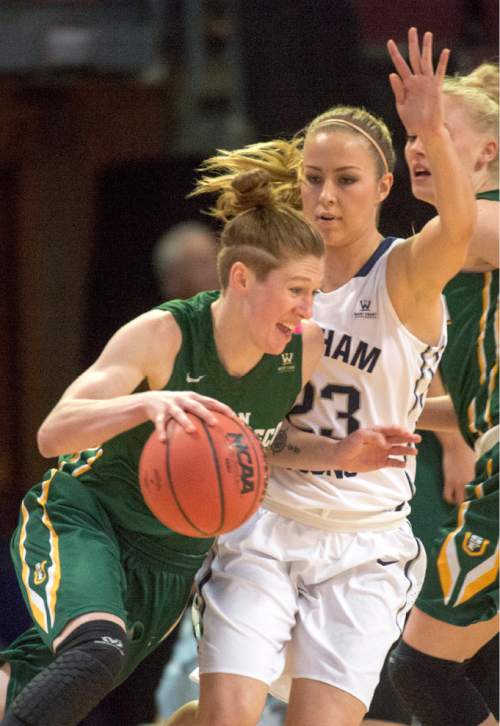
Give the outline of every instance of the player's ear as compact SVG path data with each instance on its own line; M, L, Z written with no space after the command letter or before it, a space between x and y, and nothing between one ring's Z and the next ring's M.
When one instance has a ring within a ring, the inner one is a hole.
M498 155L498 140L491 138L482 144L479 156L479 161L484 164L488 164L495 160Z
M229 275L228 287L230 287L237 291L243 292L247 290L251 281L254 276L250 268L241 261L236 261L231 267Z
M382 203L386 199L390 192L393 184L394 178L392 173L388 172L382 176L379 180L378 185L378 204Z

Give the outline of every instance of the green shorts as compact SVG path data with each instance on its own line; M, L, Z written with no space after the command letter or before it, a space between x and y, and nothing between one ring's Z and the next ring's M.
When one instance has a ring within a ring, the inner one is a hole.
M8 698L9 703L26 684L53 659L52 643L69 621L85 613L94 612L113 613L125 622L131 641L128 657L117 683L122 682L177 624L188 602L195 573L205 557L174 551L168 548L168 537L160 539L114 529L107 513L89 488L77 479L54 468L42 482L27 493L21 505L20 521L12 539L11 553L23 595L35 625L0 653L0 663L9 662L11 669Z
M454 508L451 516L440 530L431 550L424 584L416 604L419 609L437 619L454 625L465 626L480 621L490 620L498 612L498 540L499 504L498 497L499 473L498 463L499 448L498 443L477 461L474 481L467 485L465 502Z

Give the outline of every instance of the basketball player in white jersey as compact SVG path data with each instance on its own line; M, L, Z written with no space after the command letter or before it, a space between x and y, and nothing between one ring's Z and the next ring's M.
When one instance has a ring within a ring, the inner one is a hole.
M230 173L260 163L268 169L282 163L275 177L284 196L293 197L293 178L299 186L304 213L321 231L327 247L327 269L322 289L315 299L314 316L324 331L323 359L290 415L290 424L275 442L270 487L262 509L243 527L218 539L213 558L198 575L200 702L196 712L186 708L167 723L177 726L255 726L269 690L289 702L285 726L354 726L360 723L370 703L386 653L401 632L405 618L419 591L425 568L425 555L406 520L413 491L413 466L364 473L335 469L332 455L337 442L359 428L391 422L412 429L422 409L426 392L446 342L446 315L441 294L444 284L461 269L475 221L475 204L472 189L444 125L441 87L449 53L443 50L435 71L432 62L432 34L425 33L421 47L415 28L409 30L409 66L391 40L388 47L397 72L390 77L398 112L408 134L420 136L433 175L439 216L411 239L383 238L377 227L379 207L392 189L394 158L389 132L382 121L360 108L336 107L318 117L307 128L301 142L265 144L217 157L209 167Z

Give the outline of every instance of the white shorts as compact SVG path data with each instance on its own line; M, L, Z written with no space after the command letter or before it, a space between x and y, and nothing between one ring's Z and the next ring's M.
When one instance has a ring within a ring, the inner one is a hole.
M425 572L425 551L406 522L396 529L381 532L341 533L321 531L266 510L261 510L239 529L219 537L212 556L207 559L197 576L198 593L194 601L200 617L199 665L201 673L228 673L246 676L266 682L274 696L288 701L292 678L316 679L349 692L369 707L385 657L391 645L401 634L407 612L417 597Z

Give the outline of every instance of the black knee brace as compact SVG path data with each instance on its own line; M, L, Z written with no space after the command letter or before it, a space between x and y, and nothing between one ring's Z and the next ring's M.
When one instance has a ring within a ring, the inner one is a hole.
M433 657L425 654L400 641L389 657L389 672L392 682L402 698L423 726L478 726L489 716L489 710L479 692L466 676L466 664Z
M91 711L114 686L126 658L128 642L127 636L122 627L110 621L100 620L85 623L77 628L61 643L56 652L55 660L29 683L14 700L6 717L5 724L25 724L29 726L75 726ZM9 716L16 720L9 722Z
M498 634L487 643L468 661L466 669L466 675L482 695L487 705L497 721L499 720L499 685L500 681L499 676L499 637Z

